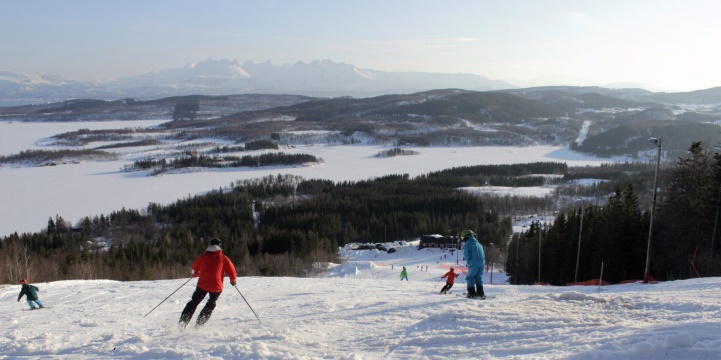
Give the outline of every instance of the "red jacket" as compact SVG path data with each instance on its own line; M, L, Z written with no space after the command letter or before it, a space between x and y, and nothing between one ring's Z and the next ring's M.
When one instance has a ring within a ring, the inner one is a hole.
M199 277L197 286L206 291L211 292L219 292L223 290L223 279L224 275L228 275L232 283L236 282L237 273L234 266L228 257L222 254L222 250L217 251L207 251L196 259L193 265L193 277Z
M450 271L441 277L444 278L448 277L447 282L449 284L454 284L455 277L456 278L460 277L461 276L453 271Z

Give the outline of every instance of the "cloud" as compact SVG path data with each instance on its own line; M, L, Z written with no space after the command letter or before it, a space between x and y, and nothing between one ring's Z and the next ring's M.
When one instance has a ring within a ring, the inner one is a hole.
M571 21L576 24L592 30L593 31L599 31L606 29L600 23L593 20L587 13L581 12L571 12L570 15Z
M586 13L578 12L571 12L570 16L575 22L583 24L589 24L591 23Z
M381 41L361 41L358 45L380 52L392 51L397 52L399 51L412 53L416 53L441 50L446 50L457 47L465 46L480 41L480 38L468 37L459 37L455 38L444 38L422 39L399 40Z

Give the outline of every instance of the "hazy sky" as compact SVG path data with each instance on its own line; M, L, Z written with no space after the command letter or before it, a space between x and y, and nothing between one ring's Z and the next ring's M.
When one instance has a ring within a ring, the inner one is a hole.
M65 1L8 1L0 1L0 70L29 73L54 73L73 80L93 80L143 74L150 71L177 68L207 59L270 62L276 65L326 59L375 70L471 73L494 79L515 81L521 85L559 84L604 85L621 82L650 84L657 89L686 91L721 86L721 0L551 1L499 0L441 1L405 0L320 1L299 0L277 1L198 1L176 0L128 1L83 0Z

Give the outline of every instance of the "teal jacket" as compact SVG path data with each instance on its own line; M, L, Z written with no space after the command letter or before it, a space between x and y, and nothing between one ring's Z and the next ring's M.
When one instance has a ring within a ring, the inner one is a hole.
M38 300L37 291L40 291L39 290L36 286L27 284L23 284L22 287L21 291L18 298L19 302L23 296L27 294L27 300L34 301L34 300Z
M463 253L468 265L468 274L476 274L480 272L482 276L485 265L485 256L484 252L483 247L478 241L474 235L467 241L464 247Z

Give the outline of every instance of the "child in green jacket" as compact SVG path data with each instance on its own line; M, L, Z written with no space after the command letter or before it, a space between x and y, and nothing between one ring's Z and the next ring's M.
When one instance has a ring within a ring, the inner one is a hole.
M23 279L19 282L22 284L22 288L18 298L18 303L24 295L27 295L26 300L31 310L36 309L35 303L40 308L44 308L43 304L39 301L37 293L39 290L35 285L29 285L27 279Z

